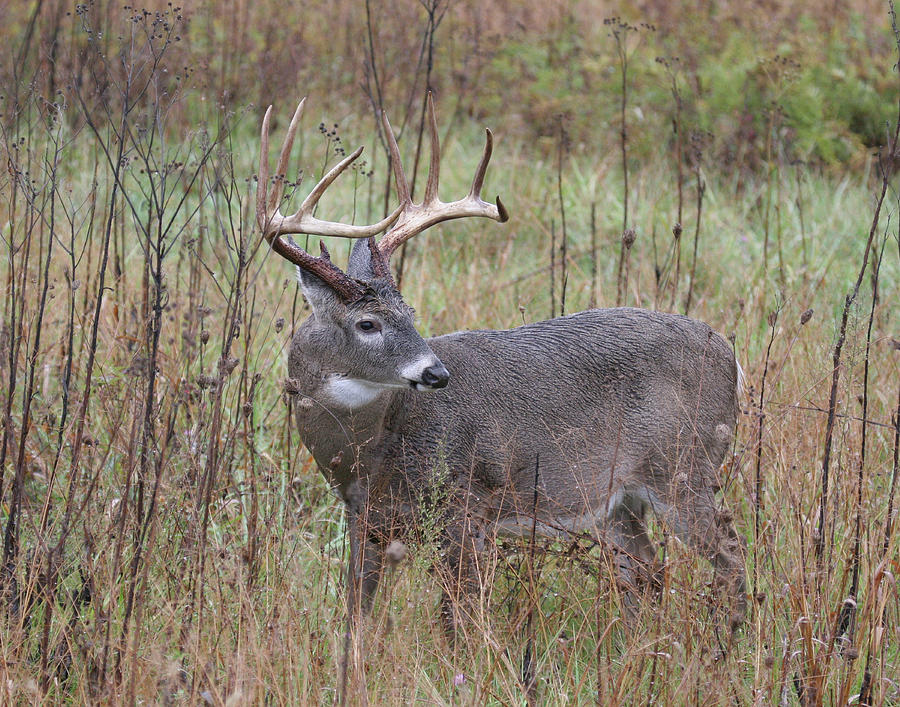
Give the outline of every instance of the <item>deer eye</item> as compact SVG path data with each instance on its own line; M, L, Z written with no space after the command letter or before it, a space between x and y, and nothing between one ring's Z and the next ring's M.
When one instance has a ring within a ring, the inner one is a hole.
M375 321L367 319L357 322L356 327L361 331L365 333L374 333L380 331L381 327L379 323Z

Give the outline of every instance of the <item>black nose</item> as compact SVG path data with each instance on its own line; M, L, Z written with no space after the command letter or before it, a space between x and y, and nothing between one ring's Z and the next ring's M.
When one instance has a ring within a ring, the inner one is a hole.
M422 380L425 385L434 388L442 388L446 386L449 380L450 374L442 364L427 367L422 373Z

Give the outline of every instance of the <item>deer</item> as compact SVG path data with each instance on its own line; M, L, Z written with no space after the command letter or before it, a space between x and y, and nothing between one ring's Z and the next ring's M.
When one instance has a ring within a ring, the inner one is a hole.
M509 329L460 331L426 339L416 330L414 313L400 294L391 271L391 258L401 245L436 224L454 219L479 217L503 223L509 216L499 197L491 204L480 197L494 143L490 129L467 196L447 204L438 199L440 148L432 96L426 99L431 162L421 203L414 203L390 121L381 113L399 205L382 220L365 226L320 220L313 213L325 190L362 154L361 146L325 174L292 215L281 214L285 175L305 101L299 102L282 144L274 176L269 175L270 105L262 121L256 215L261 234L275 252L295 265L299 285L312 313L295 331L289 348L287 384L300 437L330 486L346 505L350 550L346 596L351 617L369 614L388 554L406 546L426 507L439 531L436 571L442 581L441 617L450 639L471 619L473 603L483 588L485 553L499 537L537 535L562 540L587 536L614 548L615 566L628 607L653 580L657 553L647 531L646 516L650 510L683 542L709 561L731 607L728 617L733 630L746 615L744 546L729 515L716 507L717 474L735 434L743 374L729 343L706 324L683 316L635 308L593 309ZM354 239L346 272L335 265L321 240L319 257L309 254L289 236L300 234Z

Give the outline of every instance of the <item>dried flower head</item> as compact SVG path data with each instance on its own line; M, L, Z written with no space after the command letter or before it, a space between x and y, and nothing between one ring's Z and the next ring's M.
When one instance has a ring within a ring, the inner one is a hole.
M282 383L283 391L289 395L295 395L300 393L300 385L298 380L290 378L286 378Z
M404 543L398 540L394 540L390 542L385 550L385 557L388 563L391 567L395 567L405 560L407 553L407 549Z
M219 371L227 375L228 375L235 369L239 362L237 358L232 356L227 358L221 358L218 363Z

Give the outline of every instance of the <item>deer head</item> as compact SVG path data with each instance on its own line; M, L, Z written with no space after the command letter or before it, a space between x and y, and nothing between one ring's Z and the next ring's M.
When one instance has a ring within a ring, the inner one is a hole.
M386 388L413 387L418 390L433 390L448 385L449 372L414 328L414 312L403 300L391 275L390 258L403 243L437 223L457 218L484 217L503 222L509 218L498 196L495 205L483 201L480 195L494 140L487 129L485 149L467 196L446 204L438 198L440 150L432 96L428 93L427 110L431 147L429 172L422 203L413 203L398 147L386 114L380 116L387 136L399 205L385 219L370 225L351 225L317 219L312 213L325 191L363 152L361 146L325 174L294 213L285 217L280 210L288 161L306 99L298 105L283 142L275 174L270 178L268 160L270 107L263 119L257 197L257 222L265 239L277 253L296 265L301 287L313 313L291 351L313 363L330 381L327 391L330 397L351 407L363 404ZM290 238L291 233L356 239L346 273L334 265L324 244L320 242L320 256L312 256ZM384 231L384 235L376 242L375 236Z

